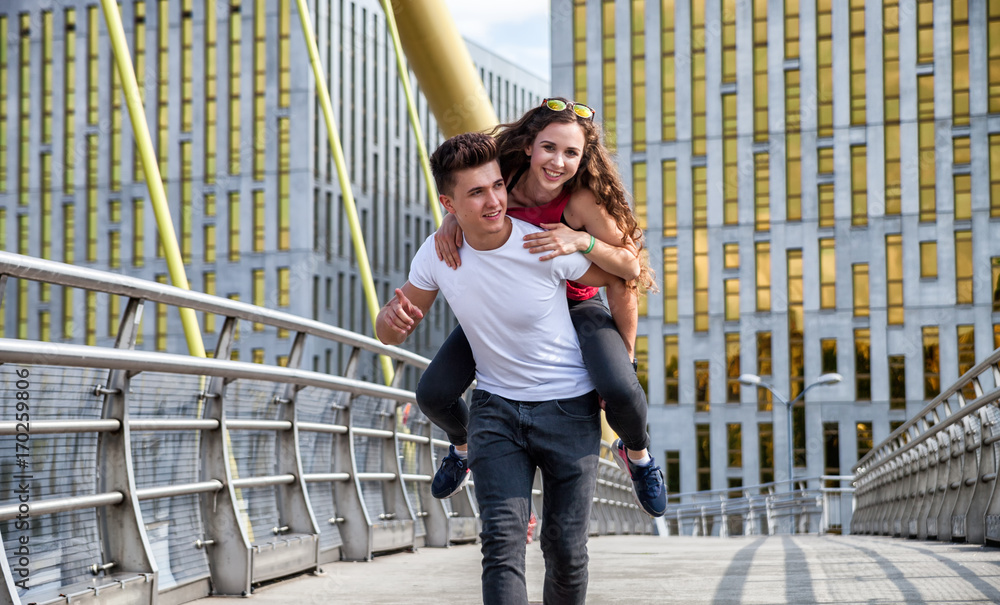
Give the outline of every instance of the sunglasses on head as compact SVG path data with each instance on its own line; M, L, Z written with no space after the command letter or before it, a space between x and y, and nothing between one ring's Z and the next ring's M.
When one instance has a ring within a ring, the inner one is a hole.
M595 114L595 110L585 104L568 101L564 101L560 99L551 98L543 100L542 105L553 111L562 111L570 108L579 117L592 120Z

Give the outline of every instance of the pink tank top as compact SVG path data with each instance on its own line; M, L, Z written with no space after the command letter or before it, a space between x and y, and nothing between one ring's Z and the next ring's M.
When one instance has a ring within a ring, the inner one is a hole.
M548 203L534 207L508 207L507 215L538 226L542 223L561 223L562 215L571 195L565 188L559 195ZM567 281L567 297L571 300L581 301L590 299L598 294L599 289L587 286L571 281Z

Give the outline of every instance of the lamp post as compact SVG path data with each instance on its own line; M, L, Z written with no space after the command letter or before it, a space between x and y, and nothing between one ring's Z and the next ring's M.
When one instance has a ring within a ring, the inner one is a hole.
M788 438L788 468L789 490L793 490L793 444L792 407L796 401L804 397L805 393L813 387L831 385L842 382L842 375L835 373L828 373L820 376L817 380L806 387L794 398L790 401L781 395L769 384L763 381L761 377L753 374L742 374L738 380L745 385L765 388L781 402L785 404L786 409Z

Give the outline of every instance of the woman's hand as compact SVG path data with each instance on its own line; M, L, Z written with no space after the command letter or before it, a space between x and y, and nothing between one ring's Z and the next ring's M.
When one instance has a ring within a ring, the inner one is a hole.
M534 254L548 253L539 259L543 261L550 260L561 255L568 255L588 248L591 236L583 231L577 231L561 223L541 223L540 227L547 230L546 231L529 234L524 237L524 247Z
M450 268L457 269L461 264L458 248L462 247L463 239L463 234L462 230L454 216L448 212L442 221L441 225L435 234L434 239L435 248L439 260L443 260Z

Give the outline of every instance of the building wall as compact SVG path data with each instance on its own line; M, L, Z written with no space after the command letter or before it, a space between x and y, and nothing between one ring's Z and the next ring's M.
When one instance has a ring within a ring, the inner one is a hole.
M639 359L648 379L652 452L661 461L667 452L679 452L679 462L667 468L674 492L725 488L787 477L788 434L784 405L761 403L754 387L734 388L735 401L727 401L727 386L741 373L761 373L784 397L830 370L842 374L843 383L810 390L794 430L803 457L795 475L816 477L828 469L848 473L863 449L888 437L894 426L920 411L934 395L1000 344L997 297L1000 245L1000 8L986 1L906 0L878 2L817 0L554 0L552 8L552 90L595 107L630 187L661 289L648 297L640 319ZM771 372L758 368L758 337L763 332L771 336ZM698 403L698 361L707 362L708 401ZM770 247L770 267L757 267L755 249L761 243ZM770 297L770 309L758 307L758 286ZM773 448L773 465L761 460L761 446ZM903 357L905 370L893 373L889 359ZM738 356L727 355L727 339L738 339ZM867 264L868 288L853 272ZM866 362L871 384L867 399L863 383ZM739 258L727 263L727 243ZM773 441L760 432L772 425Z
M121 3L122 21L137 71L152 140L159 157L171 213L192 288L294 313L371 335L356 259L295 1L233 0L221 2L131 0ZM167 282L166 260L158 252L157 226L143 177L136 173L132 128L112 66L112 52L100 4L90 0L67 0L59 2L12 2L0 9L0 194L0 233L3 249ZM391 43L379 2L329 0L311 3L314 28L379 297L383 302L406 277L410 257L434 227ZM124 304L112 297L11 283L6 290L3 331L6 336L111 345ZM548 83L472 44L470 50L506 116L518 115L547 93ZM186 344L177 311L162 312L149 305L144 315L140 348L184 352ZM241 326L234 357L279 364L292 346L292 336ZM430 356L456 322L442 301L408 347ZM303 366L336 373L343 366L345 352L314 344L308 349ZM443 140L411 73L424 137L431 151ZM200 318L206 349L213 350L222 319Z

